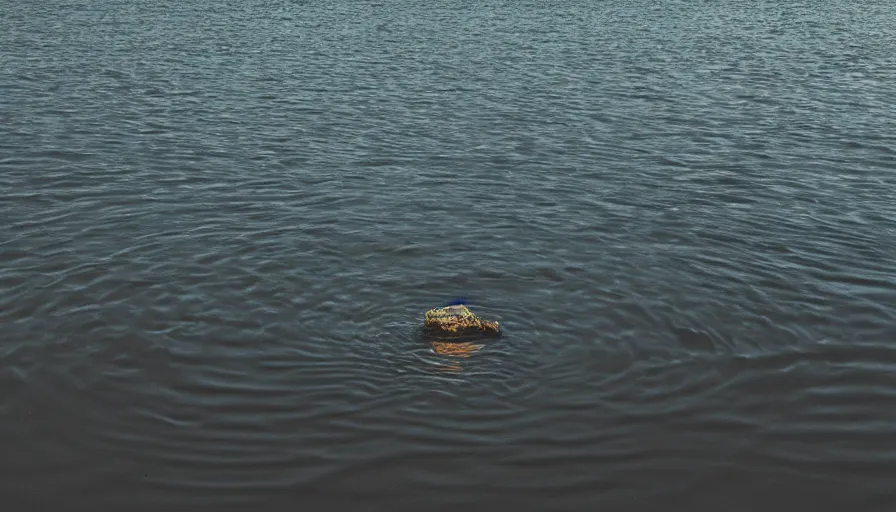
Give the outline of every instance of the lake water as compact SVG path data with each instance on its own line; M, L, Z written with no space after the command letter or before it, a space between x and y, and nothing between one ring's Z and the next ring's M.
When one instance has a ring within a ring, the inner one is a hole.
M498 510L895 510L896 501L896 4L887 0L469 2L229 0L180 2L0 1L0 492L3 502L68 507L245 509ZM502 322L502 339L452 346L420 335L423 313L460 295L483 317Z

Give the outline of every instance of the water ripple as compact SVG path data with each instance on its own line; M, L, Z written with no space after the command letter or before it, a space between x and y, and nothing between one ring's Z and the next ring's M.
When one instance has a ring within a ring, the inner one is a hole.
M247 506L297 498L324 508L363 501L374 509L445 506L583 509L680 504L692 510L717 510L736 502L753 511L787 500L812 506L884 510L893 501L896 301L896 189L893 127L894 13L890 2L654 3L573 1L561 7L533 3L274 3L265 1L176 4L105 1L95 5L53 1L16 6L0 22L0 368L0 427L6 475L0 494L38 504ZM423 311L463 293L476 311L503 324L502 339L458 344L425 337L420 332Z

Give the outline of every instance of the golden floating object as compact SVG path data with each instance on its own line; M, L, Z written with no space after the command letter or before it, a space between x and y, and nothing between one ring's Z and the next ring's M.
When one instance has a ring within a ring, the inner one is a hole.
M495 335L500 333L499 323L486 321L482 319L471 311L463 304L437 308L427 311L425 315L425 327L430 330L456 335L479 333Z

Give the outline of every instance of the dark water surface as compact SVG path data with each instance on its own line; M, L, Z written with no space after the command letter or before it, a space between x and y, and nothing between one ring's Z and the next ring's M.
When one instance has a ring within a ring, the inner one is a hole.
M896 3L885 0L467 2L251 1L1 1L0 6L0 493L4 503L112 506L116 509L290 505L291 510L323 510L336 505L372 510L670 510L896 510ZM475 310L505 326L502 340L451 351L418 335L424 311L464 293Z

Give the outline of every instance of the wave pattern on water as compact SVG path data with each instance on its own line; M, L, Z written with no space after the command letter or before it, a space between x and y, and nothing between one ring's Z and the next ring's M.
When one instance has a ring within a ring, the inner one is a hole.
M282 498L330 506L361 500L377 509L488 506L543 510L680 504L695 510L754 510L775 503L883 510L892 503L896 461L896 273L896 151L894 10L890 2L572 2L559 6L531 2L244 2L142 3L108 1L17 4L0 18L0 394L3 496L68 503L242 506ZM501 322L506 334L498 341L448 348L420 334L423 311L463 293L476 310Z

